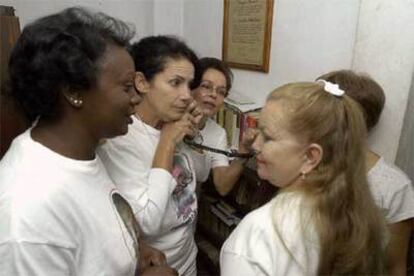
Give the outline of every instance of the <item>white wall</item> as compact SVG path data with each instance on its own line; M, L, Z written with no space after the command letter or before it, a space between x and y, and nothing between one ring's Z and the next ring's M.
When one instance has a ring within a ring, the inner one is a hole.
M386 96L386 104L378 126L373 132L369 140L373 148L385 156L387 160L394 161L397 152L408 96L414 69L414 0L373 0L365 1L361 2L361 9L352 69L366 72L379 82L384 89Z
M301 0L274 0L274 11L271 47L270 70L268 74L234 69L235 76L234 90L255 98L259 101L264 101L267 94L274 88L286 82L302 80L312 80L321 74L332 70L343 69L351 69L367 72L383 86L386 92L387 100L381 121L370 137L370 145L389 161L394 161L398 146L407 98L414 66L414 0L315 0L311 1ZM221 57L223 4L221 0L194 0L184 2L184 35L197 52L202 56L210 56Z
M154 28L154 35L163 34L170 34L182 37L183 31L183 0L154 0L154 12L153 16Z
M199 56L209 56L221 58L222 44L223 5L223 0L192 0L190 1L185 1L183 8L184 9L183 16L184 14L183 22L184 26L183 35L188 42L189 46L193 48Z
M135 26L136 30L136 38L138 38L153 34L154 25L153 24L153 0L0 0L0 5L4 5L13 6L15 9L15 15L19 17L21 29L28 23L42 16L57 12L72 6L84 6L95 10L104 12L110 15L121 19Z
M312 1L298 0L274 0L273 25L271 47L270 70L268 74L258 72L233 69L235 77L234 89L263 102L270 91L283 83L300 80L313 80L322 73L335 68L347 68L351 66L358 12L358 0L316 0ZM184 11L184 35L195 50L202 56L213 56L221 58L222 40L223 0L193 0L185 2Z

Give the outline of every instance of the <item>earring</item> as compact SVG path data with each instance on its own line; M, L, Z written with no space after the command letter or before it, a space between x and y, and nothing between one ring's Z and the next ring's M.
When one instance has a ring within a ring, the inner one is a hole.
M306 180L306 172L303 172L302 170L301 174L301 178L302 180Z
M74 103L77 105L82 105L83 103L84 102L80 99L78 100L74 100Z
M80 107L83 103L84 102L80 99L76 99L71 97L70 99L74 106L75 105L76 107Z

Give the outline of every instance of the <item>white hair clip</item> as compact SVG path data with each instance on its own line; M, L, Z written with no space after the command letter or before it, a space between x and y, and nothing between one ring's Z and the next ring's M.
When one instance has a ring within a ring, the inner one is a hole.
M316 81L324 84L324 90L329 93L335 96L340 97L344 95L344 90L340 89L338 85L324 80L320 79Z

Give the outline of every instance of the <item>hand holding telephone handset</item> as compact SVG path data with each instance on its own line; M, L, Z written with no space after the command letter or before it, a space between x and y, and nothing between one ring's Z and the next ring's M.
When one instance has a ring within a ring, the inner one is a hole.
M162 122L160 127L161 129L160 143L166 143L168 144L173 143L174 148L178 144L183 140L185 136L191 136L191 137L195 135L197 131L197 125L200 120L202 116L201 112L199 110L194 100L193 102L188 105L184 113L181 118L177 120L171 121Z
M225 155L228 157L246 158L246 159L250 158L254 156L254 151L245 152L241 153L236 150L232 149L227 151L225 150L209 147L203 144L203 138L200 132L200 123L204 126L206 119L195 106L194 109L190 110L190 114L193 114L194 118L196 118L193 122L195 125L195 127L193 135L186 135L184 138L184 143L194 148L208 151Z

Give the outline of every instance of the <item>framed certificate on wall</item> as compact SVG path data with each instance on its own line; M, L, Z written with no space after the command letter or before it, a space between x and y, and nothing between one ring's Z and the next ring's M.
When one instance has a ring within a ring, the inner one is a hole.
M223 39L222 56L224 61L230 66L236 68L266 72L266 74L269 70L269 64L273 10L273 0L224 0L224 10Z

